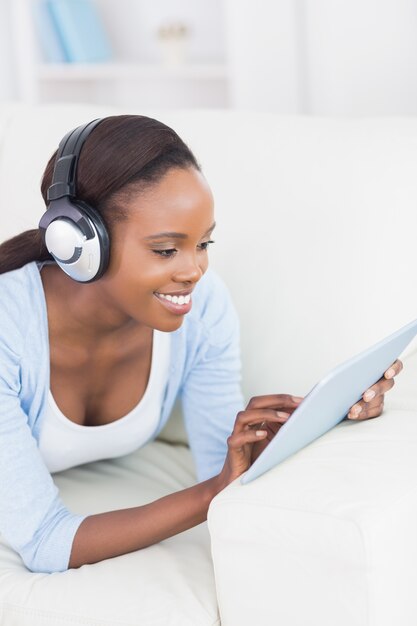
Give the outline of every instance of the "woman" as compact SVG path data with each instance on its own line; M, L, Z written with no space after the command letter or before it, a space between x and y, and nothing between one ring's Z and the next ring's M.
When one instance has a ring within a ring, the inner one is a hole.
M158 121L142 116L112 116L68 133L47 165L41 187L47 210L37 230L27 231L0 245L0 531L31 571L52 572L74 568L146 547L205 521L211 499L249 467L303 399L281 394L252 398L245 410L241 393L238 320L226 287L208 267L208 251L214 227L213 196L193 154L173 130ZM92 515L73 515L61 502L50 473L94 460L128 454L155 437L165 424L178 394L182 401L184 418L200 483L144 506ZM351 411L349 417L363 419L381 415L385 393L403 366L398 360Z

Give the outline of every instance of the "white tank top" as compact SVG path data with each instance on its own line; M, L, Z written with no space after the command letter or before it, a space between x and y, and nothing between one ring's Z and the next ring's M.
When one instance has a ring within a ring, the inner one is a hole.
M71 467L98 460L126 455L144 445L151 437L158 425L165 391L168 380L171 342L170 333L154 330L153 337L151 368L148 384L141 400L129 413L113 422L98 426L86 426L77 424L67 418L57 406L50 390L46 412L41 425L39 447L42 456L50 472L62 471Z

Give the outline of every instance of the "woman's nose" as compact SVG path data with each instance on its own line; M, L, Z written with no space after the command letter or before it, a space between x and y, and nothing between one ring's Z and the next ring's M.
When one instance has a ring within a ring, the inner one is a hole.
M192 259L188 259L188 262L183 261L181 265L175 272L174 278L176 282L181 282L185 283L189 282L194 283L198 281L202 277L204 270L197 261L195 257Z

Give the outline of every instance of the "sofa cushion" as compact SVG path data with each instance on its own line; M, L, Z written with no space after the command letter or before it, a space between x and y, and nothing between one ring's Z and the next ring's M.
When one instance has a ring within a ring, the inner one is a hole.
M302 624L350 626L412 626L416 623L417 597L415 593L417 502L417 428L415 408L407 409L403 403L405 389L411 389L411 368L404 368L405 378L399 377L382 416L361 422L345 420L311 444L250 483L241 486L239 478L213 499L209 509L208 520L216 578L218 603L223 626L248 626L254 623L298 626ZM241 594L249 563L252 588L260 591L261 603L257 594ZM406 362L417 359L414 352ZM416 393L409 406L415 406Z
M212 626L219 623L207 523L203 524L147 548L107 560L58 573L46 574L29 572L18 555L0 538L0 622L2 626L77 626L132 625ZM190 450L185 446L155 441L127 456L83 465L53 475L65 504L74 512L91 514L141 505L194 484L196 480Z

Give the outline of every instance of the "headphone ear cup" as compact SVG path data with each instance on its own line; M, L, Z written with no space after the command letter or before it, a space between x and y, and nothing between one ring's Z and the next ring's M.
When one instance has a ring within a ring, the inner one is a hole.
M73 221L66 217L62 217L51 222L45 233L45 242L46 246L57 262L60 266L75 263L81 256L85 238L79 228L75 225Z
M108 232L101 215L92 207L81 201L70 202L66 197L57 201L60 205L63 215L50 222L45 231L44 240L48 250L62 270L75 281L85 283L96 281L105 273L109 264L110 256L110 244ZM87 221L93 233L93 237L88 238L74 220L67 214L75 212ZM45 214L47 217L48 209Z
M94 280L98 280L104 274L108 267L110 259L110 237L107 228L101 215L95 208L82 201L78 200L72 203L89 218L93 224L96 231L99 245L99 249L100 261Z

